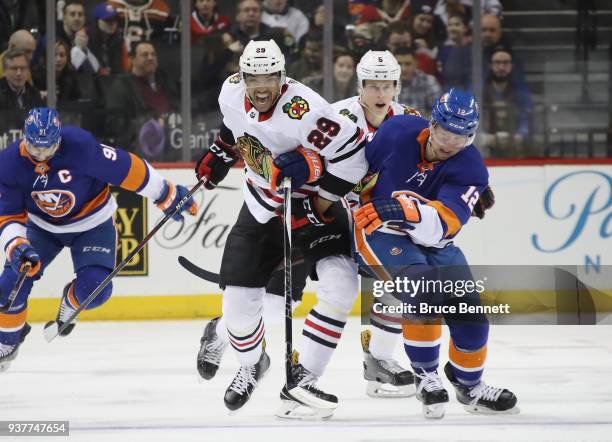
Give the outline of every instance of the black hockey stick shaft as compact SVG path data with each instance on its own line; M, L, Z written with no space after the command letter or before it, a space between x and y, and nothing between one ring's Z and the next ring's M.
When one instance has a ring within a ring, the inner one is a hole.
M102 291L111 281L142 249L148 242L172 217L178 213L189 199L207 182L207 178L201 178L176 205L173 211L166 214L164 217L145 237L135 248L98 286L63 324L59 328L56 334L48 338L49 341L65 330L74 320Z
M283 182L284 204L283 202L284 238L284 277L285 317L285 336L286 352L285 356L286 370L286 381L287 389L292 377L292 266L291 253L292 249L291 244L292 225L291 224L291 181L288 177Z
M0 307L0 313L5 313L9 311L21 288L27 276L27 274L31 267L31 262L26 262L20 272L13 288L10 293L6 304Z
M192 262L187 258L183 256L179 256L178 261L181 266L189 272L198 277L204 280L217 284L219 284L220 280L219 274L207 270L198 266Z

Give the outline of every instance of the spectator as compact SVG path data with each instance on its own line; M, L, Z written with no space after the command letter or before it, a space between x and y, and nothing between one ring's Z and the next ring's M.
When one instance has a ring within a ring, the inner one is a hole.
M4 74L0 81L0 110L15 110L26 111L33 107L43 106L43 102L39 90L28 82L31 74L28 57L24 51L18 50L13 50L5 53L2 62L3 62ZM20 116L17 120L21 119Z
M89 42L89 48L100 63L99 75L104 76L118 73L128 69L129 63L127 49L124 43L123 37L119 30L118 13L117 8L106 2L96 4L93 13L94 22L91 28Z
M57 109L63 109L65 104L75 102L81 98L81 92L76 72L70 60L70 50L67 43L63 39L58 39L55 46L55 62ZM40 62L34 70L33 75L34 85L43 92L40 93L46 97L47 93L46 71L45 58L43 57Z
M407 24L399 22L390 24L387 30L387 48L391 53L395 55L398 49L403 48L413 49L412 37ZM417 62L417 67L422 71L430 75L438 76L437 62L432 58L429 51L417 51L415 55Z
M29 62L31 62L36 46L36 41L29 31L22 29L14 32L9 38L7 50L0 55L0 76L4 75L4 70L2 60L7 52L18 50L24 52Z
M439 46L437 54L437 59L439 66L439 70L442 74L446 68L447 69L446 65L449 55L458 48L463 47L470 43L469 26L465 15L456 14L450 16L447 21L447 39L443 44Z
M428 117L435 102L441 95L441 89L435 77L427 74L418 69L415 54L413 50L406 48L401 48L395 53L395 57L401 69L401 77L400 75L401 87L398 102L415 108L422 114Z
M228 32L221 35L209 35L205 38L207 43L201 47L206 49L201 55L197 70L193 78L193 89L195 94L192 100L193 109L200 113L205 113L211 111L215 111L219 109L218 98L223 82L230 74L235 73L238 69L238 60L243 50L243 44L238 40L234 40Z
M261 21L262 14L261 5L259 0L239 0L237 7L236 23L232 28L230 32L234 39L239 40L244 47L250 40L267 40L272 39L273 35L270 27Z
M368 22L354 26L352 25L347 26L348 47L355 59L359 59L370 50L380 50L380 46L383 45L383 30L386 26L379 23Z
M533 103L527 85L519 80L517 76L512 76L513 66L512 52L503 46L498 46L493 49L489 64L490 74L483 92L483 113L481 135L483 148L489 147L492 157L511 158L529 156L526 144L530 131L529 123L533 107Z
M311 76L321 75L323 47L322 35L317 32L311 32L306 35L304 48L301 57L295 62L289 66L288 73L290 77L300 81L305 78Z
M164 34L166 28L174 28L174 21L168 4L163 0L108 0L108 2L117 9L119 17L122 19L123 25L122 35L129 52L135 42L146 41L160 40Z
M365 3L358 4L355 2L349 7L352 15L355 17L355 23L358 24L369 22L373 22L382 21L386 23L392 23L409 19L410 13L410 0L381 0L379 8L377 3Z
M355 72L356 64L355 60L351 54L342 48L338 48L334 51L333 96L330 102L335 102L357 95L357 80ZM307 77L303 80L304 84L310 87L320 94L323 94L323 85L324 81L322 75Z
M271 27L285 28L292 37L294 42L300 41L307 33L309 29L309 23L307 18L302 11L294 7L288 6L287 0L264 0L264 11L262 15L261 21ZM286 44L286 46L294 46L292 45Z
M67 0L64 5L63 10L62 25L57 27L57 37L63 39L72 47L74 44L77 32L83 29L85 25L85 10L83 2L80 0Z
M439 41L443 41L440 35L436 35L436 31L434 28L434 21L433 8L428 4L424 3L414 7L412 17L410 30L413 38L413 44L417 52L422 52L427 53L433 59L435 59L436 53L435 51L438 45Z
M204 42L204 37L216 33L229 31L231 23L228 17L224 15L220 15L217 11L217 4L216 0L194 0L194 9L192 13L190 21L192 44L200 44Z
M468 21L471 19L472 15L473 0L438 0L434 9L434 15L437 17L446 25L448 24L448 19L452 16L458 14L467 17ZM501 17L503 8L499 0L481 0L481 7L482 15L489 14Z
M117 144L124 146L132 146L136 144L137 134L141 153L148 157L155 157L161 154L165 144L165 137L164 128L168 113L178 111L178 88L176 83L172 82L164 72L158 69L158 65L156 49L151 42L142 41L134 44L130 55L131 59L131 69L129 74L121 74L115 79L108 92L107 104L109 119L107 123L109 134L116 140ZM173 159L166 155L163 159Z

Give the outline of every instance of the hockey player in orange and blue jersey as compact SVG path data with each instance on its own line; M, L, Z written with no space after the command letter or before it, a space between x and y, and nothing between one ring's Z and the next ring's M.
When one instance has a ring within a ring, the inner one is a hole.
M26 279L8 311L0 314L0 371L7 368L30 329L26 322L27 302L33 283L41 277L45 269L65 246L70 248L75 277L64 289L57 320L62 325L115 266L116 230L113 218L117 206L108 184L115 185L155 200L158 207L166 213L171 212L188 191L185 187L175 185L165 179L145 161L126 151L98 143L90 132L74 127L62 127L57 109L35 108L30 111L25 121L24 138L0 153L0 249L6 254L6 262L0 278L0 304L4 306L20 272L28 262L31 266ZM86 308L91 309L101 305L111 297L111 283ZM197 211L197 205L192 198L182 207L194 216ZM61 335L67 335L73 330L73 323ZM174 218L180 220L183 214L179 213Z
M371 275L380 280L453 281L473 279L465 257L453 241L463 225L467 223L478 200L488 183L488 172L474 143L479 121L478 109L473 94L452 89L435 103L430 122L418 116L405 115L394 117L383 124L376 133L371 134L365 150L370 172L374 176L361 194L361 206L354 214L355 223L354 242L358 261ZM422 402L425 418L443 417L448 395L437 372L441 337L440 315L428 314L427 306L456 305L460 302L472 305L480 305L479 293L473 290L461 297L434 290L428 293L423 284L418 291L393 295L416 308L405 316L403 324L404 346L414 371L418 399ZM508 390L487 385L482 380L488 341L488 320L483 314L448 314L443 316L450 329L449 361L443 369L456 390L457 399L471 412L483 413L516 412L516 396Z

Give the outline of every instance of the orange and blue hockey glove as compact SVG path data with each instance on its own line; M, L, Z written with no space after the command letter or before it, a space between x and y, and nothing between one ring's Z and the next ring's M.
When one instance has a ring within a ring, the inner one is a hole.
M367 235L371 234L375 231L382 227L387 227L399 229L413 229L412 223L419 223L422 219L416 202L412 200L406 195L402 195L393 198L375 199L358 209L352 214L357 228L364 229Z
M281 154L273 160L273 168L271 176L271 187L274 192L281 186L283 179L287 177L291 178L292 189L297 189L307 183L314 183L324 174L324 164L318 153L314 150L300 146L295 150Z

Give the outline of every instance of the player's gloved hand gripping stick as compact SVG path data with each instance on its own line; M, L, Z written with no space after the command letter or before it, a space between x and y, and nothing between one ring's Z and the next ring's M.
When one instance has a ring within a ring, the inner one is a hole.
M145 237L125 259L115 267L115 269L109 274L64 323L60 328L56 320L49 323L45 326L44 333L45 338L49 343L70 325L82 310L83 311L89 305L108 284L133 258L146 244L167 222L181 211L183 207L200 188L206 185L208 178L202 177L176 204L173 210L164 211L165 216Z

